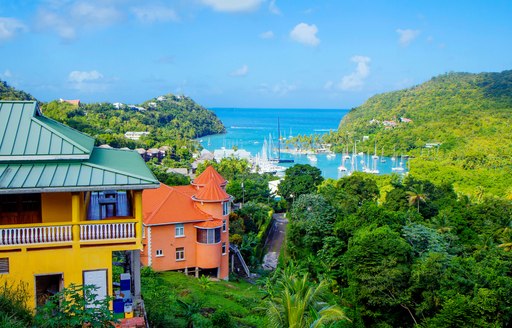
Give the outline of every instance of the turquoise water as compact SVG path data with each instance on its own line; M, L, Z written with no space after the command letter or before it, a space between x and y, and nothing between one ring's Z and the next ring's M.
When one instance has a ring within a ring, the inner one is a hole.
M254 156L262 151L263 140L271 135L275 143L278 138L278 119L279 117L281 135L282 139L299 135L323 134L337 130L340 120L350 111L341 109L288 109L234 108L209 108L216 114L226 127L228 133L203 137L201 143L203 147L211 151L223 147L230 149L235 146L248 151ZM310 162L306 155L296 155L283 153L280 158L287 159L294 159L295 163L312 165L317 167L321 170L324 177L337 179L345 174L337 170L343 157L337 153L335 158L329 159L326 154L316 154L318 162ZM381 174L391 173L394 162L389 158L385 158L386 162L382 163L378 159L378 168ZM294 164L282 163L281 166L289 167ZM358 165L360 169L362 157L358 157ZM358 152L369 150L358 149Z

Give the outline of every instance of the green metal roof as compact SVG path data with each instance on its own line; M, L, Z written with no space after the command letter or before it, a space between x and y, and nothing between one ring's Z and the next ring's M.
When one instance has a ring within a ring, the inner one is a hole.
M35 101L0 101L0 162L10 161L68 159L88 159L94 146L94 138L88 136L80 132L48 118L42 116Z
M113 149L94 148L89 160L83 161L39 161L0 163L0 194L13 193L29 193L75 191L116 189L120 190L157 188L159 183L140 157L135 151L129 151Z

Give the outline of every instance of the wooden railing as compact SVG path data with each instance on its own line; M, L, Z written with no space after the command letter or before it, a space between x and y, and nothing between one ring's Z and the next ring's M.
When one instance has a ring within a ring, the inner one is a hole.
M22 226L16 225L0 226L0 247L5 246L25 246L50 244L69 243L73 243L73 223L61 223L27 224ZM127 239L134 239L136 236L136 220L131 218L126 220L90 221L82 221L77 224L79 227L79 235L77 240L81 242L104 241L106 242Z

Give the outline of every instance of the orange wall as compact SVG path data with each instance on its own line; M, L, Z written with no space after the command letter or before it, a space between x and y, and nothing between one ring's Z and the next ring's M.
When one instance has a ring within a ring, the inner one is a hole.
M227 228L226 232L221 232L221 242L217 244L201 244L196 242L196 229L193 223L184 223L185 237L175 237L175 225L151 226L151 258L151 267L156 271L182 270L186 268L193 268L198 267L203 269L220 267L220 279L227 279L229 275L229 235L228 231L229 227L227 221ZM145 231L145 237L143 240L144 248L141 254L141 261L143 265L148 266L149 262L148 246L149 238L148 227L144 227ZM185 260L181 261L176 261L176 248L184 246L185 252ZM222 242L226 242L226 254L222 256L221 251ZM161 249L163 252L163 256L156 257L156 249Z
M175 225L151 226L151 234L152 268L157 271L174 270L183 269L187 267L196 267L196 229L193 223L185 223L184 226L185 237L175 237ZM141 259L144 265L148 265L148 247L147 243L149 238L148 233L148 229L146 226L145 237L144 241L145 245ZM184 247L185 251L185 260L180 261L176 261L176 248L180 247ZM157 248L163 250L163 256L157 257L156 253Z
M220 202L212 202L214 203L206 202L198 202L200 201L196 202L200 209L216 218L221 219L223 218L222 211L223 213L222 203Z
M208 269L215 268L221 266L221 243L213 244L205 244L197 243L197 247L196 250L198 266L202 268Z
M220 279L227 279L229 275L229 215L223 216L223 207L221 202L206 203L196 202L200 209L216 218L226 221L226 232L221 232L221 243L211 245L201 244L196 242L196 229L193 222L184 224L185 232L185 237L175 238L175 225L151 226L151 258L151 266L156 271L180 270L197 267L206 269L220 267ZM145 231L144 248L141 254L141 261L143 265L149 265L148 242L148 227L144 227ZM176 247L185 247L185 261L176 261ZM221 255L221 246L224 241L226 244L226 255ZM163 256L156 257L156 250L160 248L163 252Z

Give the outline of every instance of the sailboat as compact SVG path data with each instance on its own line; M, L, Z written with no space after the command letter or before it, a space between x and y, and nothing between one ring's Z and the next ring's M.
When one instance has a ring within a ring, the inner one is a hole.
M293 163L294 161L294 159L282 159L281 156L281 138L280 125L279 116L278 119L278 147L277 158L273 158L269 160L272 162L277 163Z
M384 156L384 147L382 147L381 157L380 161L381 163L385 163L386 161L386 160Z
M373 162L372 169L371 168L370 173L375 174L379 174L378 166L377 165L379 157L377 154L377 146L375 142L375 146L374 155L372 157Z
M402 172L404 171L403 162L402 156L401 156L399 164L397 159L394 155L395 161L396 166L392 167L392 171L398 172Z
M344 172L348 171L346 165L345 167L346 160L349 160L350 158L350 156L348 154L348 145L347 145L344 153L342 154L342 158L340 166L339 165L338 169L340 172Z

